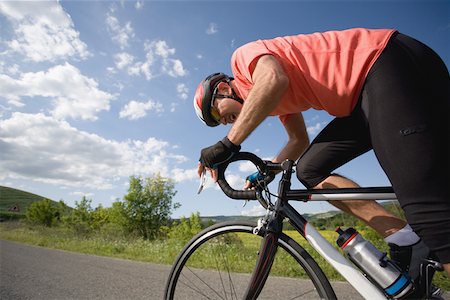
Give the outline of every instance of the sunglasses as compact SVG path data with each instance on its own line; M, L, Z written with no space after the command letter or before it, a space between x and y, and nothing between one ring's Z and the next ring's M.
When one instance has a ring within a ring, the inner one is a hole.
M221 116L220 115L217 109L213 106L212 106L210 111L211 115L215 121L220 123Z
M214 90L212 97L211 110L211 115L214 119L216 121L220 123L221 116L220 115L218 111L214 106L216 97L217 98L229 98L234 100L240 103L241 104L243 104L243 100L237 96L233 89L233 95L229 95L221 94L217 93L217 86Z
M220 122L221 117L219 112L214 105L215 103L215 99L218 98L230 98L230 96L228 95L221 94L217 93L217 86L214 90L212 97L211 110L211 115L215 121Z

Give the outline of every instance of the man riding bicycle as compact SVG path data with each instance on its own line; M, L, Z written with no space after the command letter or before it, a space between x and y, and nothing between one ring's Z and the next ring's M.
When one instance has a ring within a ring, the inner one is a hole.
M227 136L216 144L202 150L198 170L199 176L207 167L216 181L217 166L228 160L240 150L240 145L267 116L279 116L288 136L288 142L273 161L297 160L297 178L308 188L340 188L357 187L356 183L332 171L356 157L372 149L391 183L410 225L388 212L375 201L330 201L334 206L357 217L376 230L389 243L392 258L415 279L419 276L419 266L422 259L430 255L429 248L450 275L450 229L449 160L449 75L445 65L436 53L425 45L394 30L357 29L281 37L269 40L259 40L240 47L232 54L231 65L234 78L221 73L212 74L199 84L194 99L194 107L199 118L209 126L233 124ZM335 117L310 144L301 112L311 108L324 110ZM248 176L245 188L251 188L259 174Z

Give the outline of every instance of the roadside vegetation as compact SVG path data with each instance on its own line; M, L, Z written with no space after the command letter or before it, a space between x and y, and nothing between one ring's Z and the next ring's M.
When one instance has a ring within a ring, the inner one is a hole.
M92 208L92 200L83 197L73 208L69 207L62 201L57 202L46 199L36 198L19 217L7 217L13 212L3 213L3 220L0 224L0 239L10 240L45 247L98 255L165 264L172 264L184 245L196 234L214 222L203 220L197 212L188 217L183 217L178 220L173 220L169 217L180 205L171 201L176 193L173 182L158 175L149 178L131 177L128 192L121 201L114 202L112 206L107 208L100 206ZM358 220L339 213L331 215L311 216L309 220L324 236L334 246L337 235L334 230L337 226L354 227L367 239L371 241L380 251L388 251L382 238ZM311 248L300 235L286 224L285 232L299 242L314 258L322 268L330 280L343 280L343 278ZM435 283L446 290L450 290L450 281L443 271L435 277ZM401 215L401 211L395 203L388 203L387 208L396 214Z

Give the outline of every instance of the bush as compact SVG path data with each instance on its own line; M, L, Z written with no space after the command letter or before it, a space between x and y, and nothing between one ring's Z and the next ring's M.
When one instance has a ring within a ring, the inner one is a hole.
M54 224L57 219L59 215L57 207L49 199L43 199L45 200L35 202L31 204L28 208L26 213L26 217L29 222L40 224L50 227Z
M191 239L195 235L202 230L201 220L200 217L199 212L192 214L189 219L181 216L179 224L173 224L171 228L169 229L168 236L170 239L174 239L179 241L185 243Z

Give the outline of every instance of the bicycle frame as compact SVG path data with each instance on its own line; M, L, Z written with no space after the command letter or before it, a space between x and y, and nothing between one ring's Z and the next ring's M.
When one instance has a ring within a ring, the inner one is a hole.
M329 263L366 299L386 299L385 294L373 283L354 265L349 261L335 248L294 208L287 202L292 201L305 201L346 200L381 200L396 199L396 196L391 187L367 188L339 189L315 190L290 190L291 182L292 169L294 165L294 161L287 161L283 164L268 164L271 170L280 170L280 166L283 172L282 177L279 183L278 196L276 201L272 208L274 216L278 220L287 218L289 222L309 243L325 260ZM221 170L219 168L219 184L224 192L230 197L236 199L242 199L243 196L247 199L254 199L252 194L233 190L226 182L223 174L228 164ZM249 153L245 153L243 159L252 161L258 168L261 171L262 164L256 162L248 157ZM238 158L234 160L243 160Z
M303 236L316 251L329 263L366 299L386 299L386 296L373 284L351 263L336 249L309 223L288 203L283 204L282 213L289 221L292 226Z

